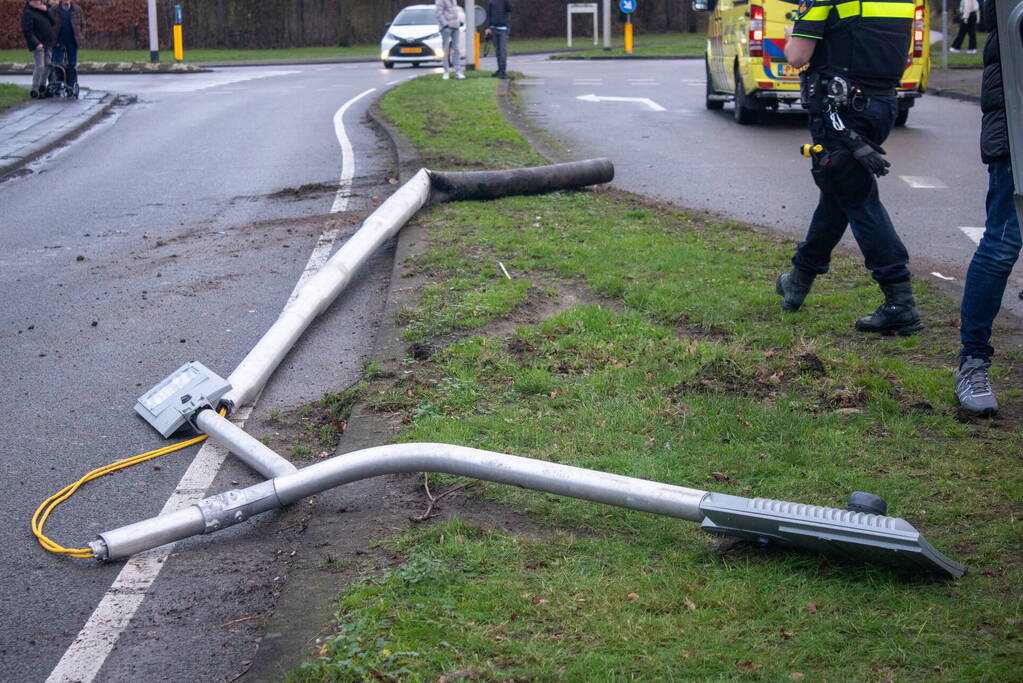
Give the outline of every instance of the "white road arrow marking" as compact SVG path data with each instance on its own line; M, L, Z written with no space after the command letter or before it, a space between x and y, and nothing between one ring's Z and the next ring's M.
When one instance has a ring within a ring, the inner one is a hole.
M594 94L589 94L575 98L582 101L591 102L613 101L618 102L634 102L643 104L654 111L666 111L665 108L648 98L632 97L602 96L598 96Z
M986 229L982 227L960 227L960 230L973 242L978 245Z

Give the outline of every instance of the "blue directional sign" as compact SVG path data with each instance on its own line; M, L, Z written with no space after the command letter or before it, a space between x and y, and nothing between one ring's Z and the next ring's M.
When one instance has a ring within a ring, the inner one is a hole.
M627 14L635 11L637 3L637 0L620 0L619 5L620 11Z

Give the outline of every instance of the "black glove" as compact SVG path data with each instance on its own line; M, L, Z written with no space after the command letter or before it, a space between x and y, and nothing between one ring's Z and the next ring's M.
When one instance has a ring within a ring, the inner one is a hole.
M855 160L865 167L872 174L878 177L886 175L891 165L883 156L886 152L882 147L864 138L854 131L849 130L848 146Z

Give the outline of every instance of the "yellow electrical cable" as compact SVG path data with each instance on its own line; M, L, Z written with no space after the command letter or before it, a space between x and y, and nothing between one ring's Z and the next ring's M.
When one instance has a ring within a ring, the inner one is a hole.
M31 529L40 545L50 552L68 555L77 558L87 558L95 556L90 548L66 548L55 542L42 532L48 518L58 505L70 498L82 485L112 472L132 466L188 447L206 440L207 435L203 435L141 454L92 470L77 481L65 487L60 491L46 499L33 514L31 521ZM220 416L226 415L226 409L220 409Z

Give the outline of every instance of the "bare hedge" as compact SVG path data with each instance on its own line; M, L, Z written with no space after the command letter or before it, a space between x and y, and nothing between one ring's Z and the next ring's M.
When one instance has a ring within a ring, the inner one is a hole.
M182 0L178 3L157 0L161 49L169 48L175 3L183 6L185 46L195 48L261 49L306 46L339 46L372 43L380 39L385 25L410 0ZM86 14L88 30L83 46L102 49L144 49L148 47L147 0L78 0ZM512 37L547 37L565 35L566 0L516 0L512 24ZM633 21L639 31L696 31L703 25L692 10L690 0L640 0ZM20 17L25 0L0 0L0 49L25 48L20 29ZM591 26L583 17L577 17L574 32L578 36L587 36ZM612 20L615 32L620 33L622 16L615 11ZM611 7L617 8L617 0L612 0Z

